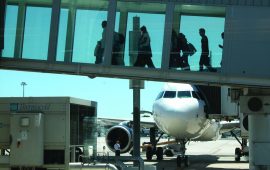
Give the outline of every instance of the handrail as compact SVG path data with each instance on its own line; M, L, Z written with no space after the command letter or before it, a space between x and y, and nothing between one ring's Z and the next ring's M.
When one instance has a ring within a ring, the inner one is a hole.
M118 170L116 166L112 164L90 164L74 163L69 163L69 169L72 170L84 170L99 169Z

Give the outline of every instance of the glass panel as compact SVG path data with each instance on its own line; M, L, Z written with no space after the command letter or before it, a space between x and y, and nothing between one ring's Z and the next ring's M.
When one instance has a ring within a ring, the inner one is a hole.
M124 66L133 66L137 59L138 53L138 44L140 44L140 58L137 62L137 66L144 67L150 67L161 68L161 62L163 42L163 38L165 23L165 11L166 5L161 3L153 3L131 2L125 2L119 1L117 4L117 9L120 13L120 22L116 21L116 26L119 25L119 32L124 35L125 39L125 44L121 46L120 51L120 55L118 55L118 59L120 58L120 61L115 63L114 61L119 61L119 60L114 60L114 57L112 57L112 64L118 65L122 65L123 61L122 62L124 56ZM147 33L145 33L141 36L140 27L145 26ZM150 54L150 49L148 44L150 44L151 50ZM140 37L141 37L141 40L139 43Z
M178 91L177 97L180 98L191 98L191 94L190 91Z
M2 56L5 57L14 57L15 40L16 36L16 30L17 20L18 10L18 6L8 5L6 11L5 27L4 38L4 48Z
M55 60L60 61L64 61L65 50L65 46L67 30L68 13L68 9L61 9L60 16L59 30L58 37L57 54L57 59Z
M90 63L94 63L95 58L94 57L94 51L96 44L96 42L100 39L102 32L101 24L103 20L106 20L107 16L107 11L85 10L77 10L76 15L76 20L75 35L74 40L73 57L72 61L75 62Z
M108 0L95 0L87 1L83 0L79 0L75 2L78 9L76 11L76 21L75 26L74 41L72 57L72 62L89 63L95 63L96 59L94 55L96 47L98 43L96 42L100 41L102 33L102 29L101 25L102 21L107 20L107 16ZM66 42L69 43L71 42Z
M208 71L215 72L220 70L221 65L222 53L222 48L219 47L223 44L223 39L221 38L221 34L224 30L225 16L225 7L211 6L187 5L180 4L175 6L175 10L173 22L173 29L171 50L170 61L170 67L179 70L204 71ZM200 34L199 32L200 28L203 28Z
M25 30L24 34L23 49L22 57L25 58L30 59L47 60L48 51L49 35L50 31L51 13L51 8L41 7L34 7L28 6L26 12Z
M175 98L176 95L176 91L165 91L163 98Z
M189 42L190 42L194 45L197 50L197 51L194 55L190 56L189 57L189 61L191 69L196 71L200 69L200 61L204 61L202 54L204 49L203 44L206 44L204 36L201 37L199 33L200 28L203 28L205 31L205 35L208 40L208 48L209 52L210 62L209 64L214 68L221 68L222 50L219 46L219 44L223 44L222 41L221 34L224 30L224 24L225 20L224 18L214 17L204 17L186 16L182 16L181 19L181 25L180 32L184 33L186 36ZM206 60L203 66L203 71L207 70L206 63L207 63ZM195 24L197 23L192 21L196 20L194 21L200 21L200 24ZM208 70L211 71L211 66Z

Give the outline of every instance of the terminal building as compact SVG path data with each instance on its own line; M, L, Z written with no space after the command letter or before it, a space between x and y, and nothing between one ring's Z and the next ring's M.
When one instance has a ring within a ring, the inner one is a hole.
M70 97L10 97L6 98L0 98L0 149L1 153L0 160L0 170L18 170L22 168L28 168L44 170L47 169L69 169L69 162L79 162L79 156L84 150L84 154L91 156L96 153L97 143L97 102L84 100Z

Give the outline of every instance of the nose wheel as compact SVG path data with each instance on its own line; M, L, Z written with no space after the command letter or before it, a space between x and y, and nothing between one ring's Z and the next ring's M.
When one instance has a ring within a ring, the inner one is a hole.
M148 146L146 150L146 159L148 160L152 160L153 155L156 154L157 160L163 160L163 148L161 147L157 147L156 149L151 146Z
M189 165L189 159L187 155L183 156L182 155L178 155L177 158L176 162L177 160L177 167L181 167L182 164L186 167L190 166Z
M247 139L246 138L242 138L242 142L241 142L233 131L231 131L231 135L235 137L235 138L239 143L241 146L241 148L237 147L236 149L235 147L235 161L238 162L239 162L242 156L247 156L249 155L249 151L247 143Z
M178 155L176 160L177 164L177 167L181 167L181 166L183 163L185 167L188 167L189 165L189 159L187 155L185 155L186 148L185 146L187 142L186 140L181 140L180 143L180 151L181 155Z

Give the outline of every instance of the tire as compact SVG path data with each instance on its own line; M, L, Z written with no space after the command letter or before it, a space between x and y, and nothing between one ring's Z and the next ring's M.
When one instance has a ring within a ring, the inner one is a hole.
M163 148L162 147L158 147L156 152L157 160L163 160Z
M184 163L185 167L188 167L189 165L189 160L188 156L184 156Z
M183 158L179 155L178 155L176 160L177 166L177 167L181 167L182 159Z
M146 149L146 159L148 160L152 160L153 153L151 145L150 147L149 145Z
M235 148L235 161L239 162L240 161L241 153L241 149L239 148Z
M171 149L166 149L164 152L164 154L168 157L173 157L174 155L174 151Z

